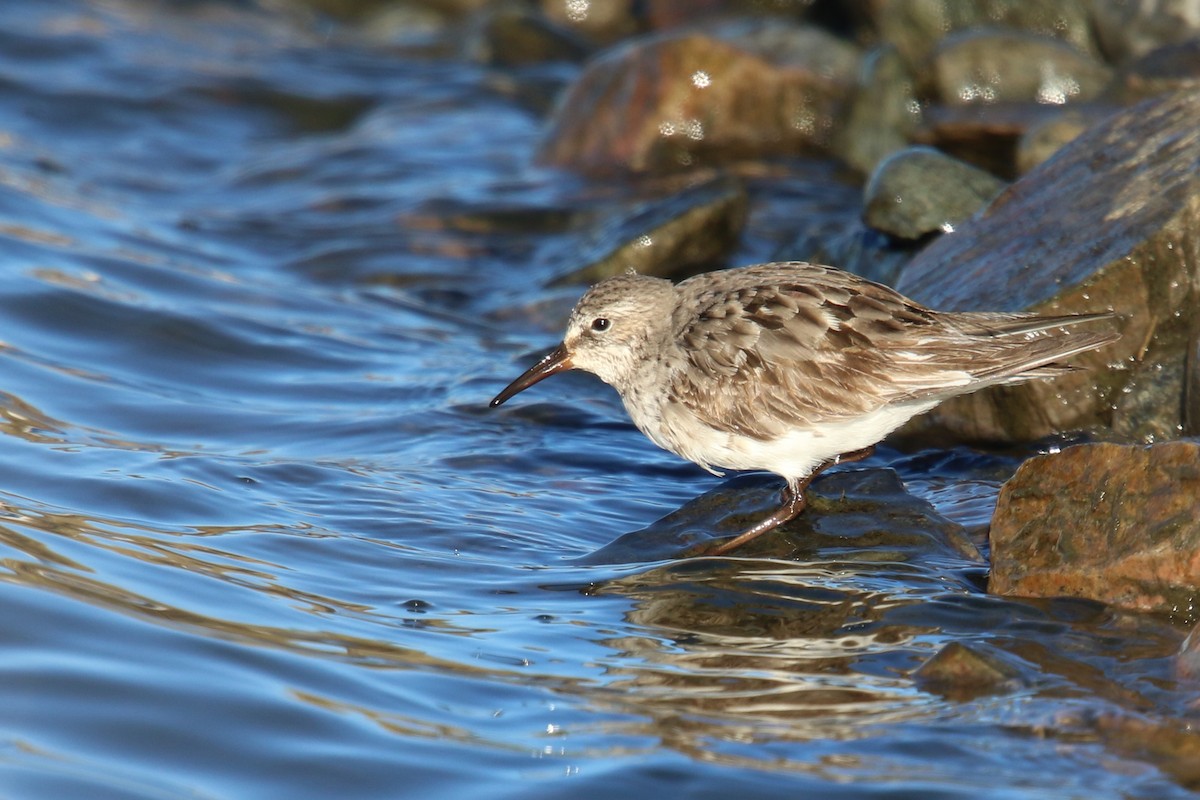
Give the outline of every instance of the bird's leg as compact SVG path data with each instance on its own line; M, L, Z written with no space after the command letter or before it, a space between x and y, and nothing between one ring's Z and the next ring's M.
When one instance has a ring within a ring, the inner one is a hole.
M820 464L806 477L795 482L789 481L783 490L781 507L773 513L736 537L705 552L706 555L723 555L772 530L796 517L806 505L805 492L813 480L824 470L834 465L859 461L871 455L874 451L873 445L866 448L841 455Z

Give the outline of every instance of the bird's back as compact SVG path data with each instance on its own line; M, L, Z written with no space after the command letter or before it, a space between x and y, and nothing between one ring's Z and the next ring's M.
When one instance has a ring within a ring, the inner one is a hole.
M706 273L678 284L680 299L673 321L674 341L681 358L669 384L670 401L679 403L709 426L762 440L777 438L792 429L857 418L889 405L934 402L988 385L1049 377L1067 368L1055 362L1114 341L1118 334L1107 330L1073 331L1074 325L1112 316L1100 314L1047 318L1029 314L936 312L912 301L890 288L832 268L793 262Z

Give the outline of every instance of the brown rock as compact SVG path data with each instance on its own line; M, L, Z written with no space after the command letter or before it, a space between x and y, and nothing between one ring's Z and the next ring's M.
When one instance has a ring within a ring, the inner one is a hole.
M1087 444L1028 460L1002 488L991 526L992 571L988 591L1002 595L1083 597L1131 608L1165 612L1193 622L1200 613L1200 441L1181 441L1149 445Z
M815 29L776 26L771 29L743 29L718 36L698 33L640 40L613 50L591 62L557 108L538 156L542 163L588 172L609 171L664 172L739 159L786 154L826 146L838 126L854 80L857 58L855 49Z
M1073 360L1083 370L1058 379L987 390L948 402L922 418L919 426L975 440L1009 441L1036 438L1061 430L1110 427L1122 435L1153 439L1177 437L1181 432L1186 353L1194 344L1200 295L1200 151L1200 90L1163 96L1121 112L1085 132L1001 194L985 211L963 224L957 233L940 237L909 263L898 281L899 290L933 307L962 310L1036 310L1050 313L1114 308L1121 316L1122 339L1115 344Z

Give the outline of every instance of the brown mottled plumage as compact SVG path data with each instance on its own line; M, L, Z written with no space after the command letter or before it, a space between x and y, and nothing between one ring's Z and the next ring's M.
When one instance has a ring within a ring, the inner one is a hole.
M804 490L816 474L833 464L865 457L876 443L909 419L951 397L987 386L1054 377L1072 369L1059 361L1117 340L1118 334L1108 330L1078 331L1075 324L1111 318L1111 312L1050 317L1024 313L935 312L891 289L837 269L789 261L702 274L679 283L631 274L608 279L591 288L573 309L562 344L496 396L493 407L547 376L572 367L592 372L617 389L635 425L656 444L713 472L715 468L769 470L787 480L783 506L768 518L711 552L724 553L792 518L804 507Z

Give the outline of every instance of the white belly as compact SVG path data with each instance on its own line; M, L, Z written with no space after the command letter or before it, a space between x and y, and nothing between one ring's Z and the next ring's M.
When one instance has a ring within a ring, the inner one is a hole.
M805 429L794 429L778 439L764 441L735 433L716 430L701 422L677 405L652 418L638 420L630 408L635 424L659 446L711 471L713 467L735 470L766 470L791 480L807 477L820 464L835 457L874 445L912 417L931 409L938 401L923 401L887 406L865 415L848 420L833 421Z

